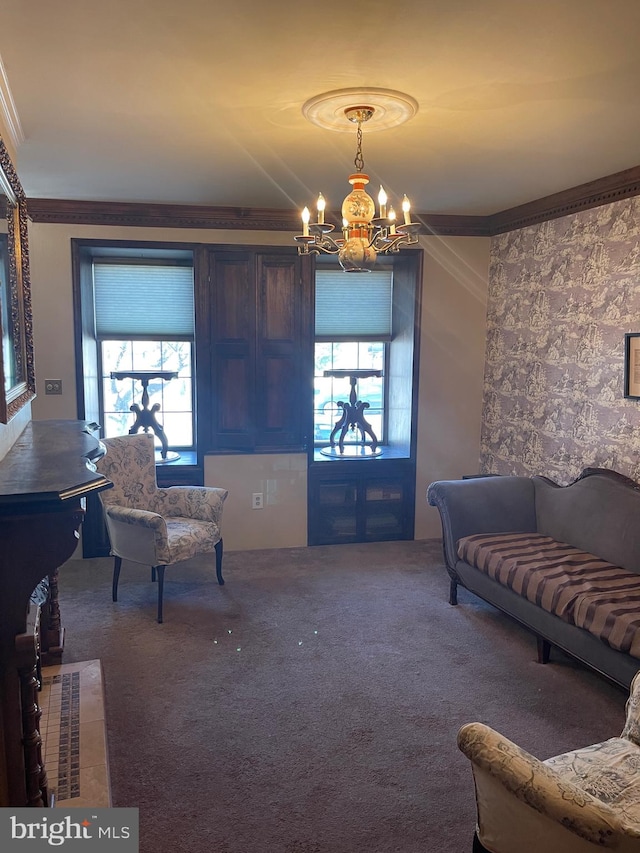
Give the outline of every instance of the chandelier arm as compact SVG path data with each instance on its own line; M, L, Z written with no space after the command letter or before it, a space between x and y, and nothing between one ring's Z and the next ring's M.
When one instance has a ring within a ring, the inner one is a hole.
M325 241L316 244L321 251L330 254L337 254L341 247L332 240L330 241Z
M331 248L312 243L311 244L305 243L298 246L298 255L320 254L324 253L326 254L335 255L339 253L339 247Z
M367 248L376 248L375 245L377 239L379 235L375 232L371 237L369 242L368 243Z
M319 254L322 252L329 254L338 254L342 245L337 243L321 231L307 235L298 235L294 238L298 245L298 255ZM314 226L310 226L310 229Z

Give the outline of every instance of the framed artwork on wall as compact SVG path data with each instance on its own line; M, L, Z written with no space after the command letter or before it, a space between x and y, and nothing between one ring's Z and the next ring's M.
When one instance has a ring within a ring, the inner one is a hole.
M624 398L640 399L640 332L638 333L629 333L625 334L625 351L624 374Z
M28 219L25 194L3 141L0 136L0 334L2 338L0 349L0 423L8 423L36 394L34 359L29 257L28 248Z

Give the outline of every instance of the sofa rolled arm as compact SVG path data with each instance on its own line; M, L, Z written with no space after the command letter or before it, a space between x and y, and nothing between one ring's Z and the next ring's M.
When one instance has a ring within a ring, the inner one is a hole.
M454 573L457 560L457 541L464 536L483 533L523 532L536 532L535 493L532 478L516 476L474 477L466 480L444 480L431 483L427 490L427 502L438 509L440 515L445 559L449 573Z
M536 758L488 726L475 722L463 726L458 733L458 746L477 769L485 772L475 773L478 804L496 800L495 785L491 794L481 791L485 773L499 784L500 796L505 796L502 806L492 801L491 810L497 814L509 814L508 801L513 798L553 822L597 846L614 849L619 846L622 837L640 834L621 826L614 811L605 803L563 778L551 767ZM479 823L483 816L479 813Z

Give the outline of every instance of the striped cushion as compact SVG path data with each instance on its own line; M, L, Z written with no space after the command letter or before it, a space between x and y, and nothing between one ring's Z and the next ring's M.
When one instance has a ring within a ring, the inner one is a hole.
M640 658L640 576L602 560L593 555L539 534L480 534L463 538L458 543L458 557L543 609L594 634L613 648Z

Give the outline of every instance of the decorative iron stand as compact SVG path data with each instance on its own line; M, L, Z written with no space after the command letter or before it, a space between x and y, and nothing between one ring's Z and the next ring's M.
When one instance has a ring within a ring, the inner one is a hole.
M338 401L337 405L342 411L341 416L334 426L329 437L330 446L321 450L324 455L335 456L336 438L339 432L339 437L337 443L340 455L344 456L345 444L345 438L348 432L359 432L360 440L356 446L363 451L369 449L368 456L376 456L382 454L382 449L378 447L378 439L364 415L370 404L365 401L358 400L357 383L359 379L383 376L382 370L366 369L337 369L324 371L324 377L343 378L348 378L351 388L348 402ZM366 436L370 438L371 443L367 444Z
M141 429L148 433L150 427L160 441L162 446L161 457L163 462L174 461L180 457L178 453L173 451L168 451L168 442L163 427L156 419L156 414L160 409L160 404L156 403L149 409L149 401L148 386L151 379L157 379L168 381L178 376L177 371L158 371L149 370L145 371L115 371L110 374L112 379L121 380L129 378L140 381L143 389L142 398L142 408L136 404L131 405L130 409L136 416L134 423L130 429L128 434L135 434Z

